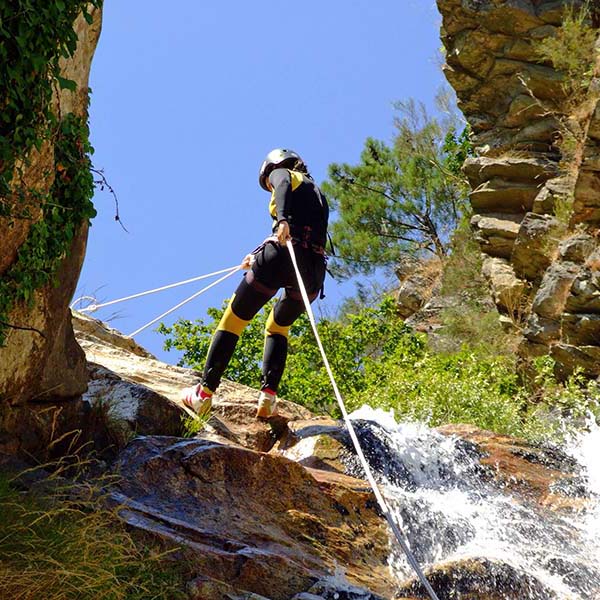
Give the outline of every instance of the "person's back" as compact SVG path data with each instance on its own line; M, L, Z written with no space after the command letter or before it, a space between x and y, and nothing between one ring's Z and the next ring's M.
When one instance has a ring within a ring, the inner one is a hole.
M324 248L326 243L329 211L326 199L312 179L307 173L283 168L278 168L273 170L269 176L269 181L273 189L270 207L272 217L276 218L276 211L279 195L285 197L281 200L284 205L284 215L290 226L290 233L292 238L301 241L308 241L317 246ZM275 219L274 226L274 234L278 223Z

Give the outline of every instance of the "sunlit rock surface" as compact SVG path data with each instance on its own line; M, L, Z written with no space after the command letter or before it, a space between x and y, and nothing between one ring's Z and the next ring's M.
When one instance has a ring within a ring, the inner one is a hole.
M485 256L484 267L499 313L524 323L519 351L524 358L550 353L558 364L557 374L566 377L579 367L592 378L600 375L598 364L600 340L600 322L585 316L598 314L595 287L599 266L595 258L600 220L600 114L598 94L600 58L598 54L589 99L575 109L564 88L565 76L540 59L535 48L539 41L556 34L568 6L582 7L582 0L436 0L442 16L441 37L446 50L444 73L458 95L458 104L472 128L477 156L466 160L464 170L470 182L473 232ZM560 144L568 118L580 135L570 157ZM581 317L585 322L585 336L578 340L571 325ZM573 205L572 214L556 219L562 206ZM587 3L598 19L596 3Z
M85 254L88 224L84 222L75 233L69 252L62 262L56 275L57 286L54 281L35 291L32 305L20 302L8 316L10 324L38 330L43 336L32 330L8 328L5 347L0 347L0 452L32 456L45 461L51 454L75 448L85 437L85 407L79 400L87 385L87 373L85 357L73 334L69 304L75 289ZM77 90L57 89L52 100L55 112L63 116L72 113L86 118L88 103L88 77L101 26L101 10L90 7L93 20L89 25L81 14L73 24L79 38L74 57L61 60L61 75L76 82ZM15 262L19 249L26 240L32 225L40 219L42 214L38 199L25 197L22 206L31 210L32 219L13 219L0 216L0 274L6 272ZM52 185L56 171L53 142L46 140L39 150L33 149L30 153L23 171L24 188L46 194Z
M57 274L58 286L53 282L36 291L33 305L18 304L9 316L10 323L40 330L44 337L33 331L9 329L5 347L0 348L0 429L8 429L15 419L6 405L14 406L33 400L59 400L75 397L85 391L87 380L84 354L75 341L71 325L69 305L77 283L86 248L87 222L75 232L70 251L63 261ZM101 10L92 8L93 22L89 25L81 14L73 25L78 35L78 46L72 59L61 59L61 75L76 82L76 92L65 89L56 92L53 101L55 111L63 116L71 113L86 117L88 104L88 80L92 59L100 33L101 23ZM31 200L33 213L33 219L14 219L0 217L0 274L9 269L16 259L19 248L25 241L31 227L42 216L38 200ZM33 149L23 176L25 187L46 194L54 181L55 168L53 144L47 140L39 151Z
M281 415L268 423L254 419L256 391L225 381L215 400L213 414L205 428L192 439L164 435L177 424L179 389L198 381L196 372L161 363L113 330L89 322L75 328L96 373L90 387L115 385L119 393L107 394L116 419L121 419L133 434L142 428L154 434L135 438L120 452L115 469L123 477L112 498L124 506L123 517L129 524L184 548L195 572L187 587L191 598L255 598L305 600L342 598L366 600L426 597L380 515L345 428L337 420L314 416L304 408L282 401ZM441 599L461 597L483 600L545 600L549 598L592 599L586 590L600 593L600 531L590 525L599 513L600 475L590 472L600 437L598 431L587 437L584 454L539 446L465 425L451 425L435 430L416 423L396 424L388 414L364 408L353 416L366 455L410 547Z

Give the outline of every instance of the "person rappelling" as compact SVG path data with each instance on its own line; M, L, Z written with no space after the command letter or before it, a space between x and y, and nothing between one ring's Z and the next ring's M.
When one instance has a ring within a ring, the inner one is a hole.
M272 235L243 259L241 267L247 271L228 304L213 336L200 383L182 391L182 402L197 414L209 414L212 398L231 359L242 331L262 307L283 287L282 294L273 307L266 323L261 385L256 414L256 418L267 418L276 415L277 392L285 367L290 327L305 310L297 278L286 244L291 239L301 276L311 304L322 290L326 271L326 257L325 250L329 212L327 200L314 181L301 157L295 152L284 148L270 151L259 170L259 184L264 190L272 192L268 210L273 220Z

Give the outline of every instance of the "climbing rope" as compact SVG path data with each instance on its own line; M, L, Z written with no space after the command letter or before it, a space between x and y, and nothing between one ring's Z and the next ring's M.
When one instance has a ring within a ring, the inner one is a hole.
M159 292L186 284L205 279L225 273L238 271L239 267L235 266L178 282L149 290L100 304L95 303L95 298L90 296L82 296L71 303L70 308L74 308L77 303L83 300L92 300L92 303L86 307L79 309L79 312L94 312L101 308L147 295Z
M388 523L399 543L410 565L413 569L432 600L440 600L427 580L415 557L408 546L400 529L396 523L386 502L373 476L369 465L365 457L355 430L350 420L320 338L311 306L297 263L292 241L287 241L287 245L296 274L301 294L314 335L333 388L335 396L339 406L352 441L369 483L380 507Z
M200 290L170 309L125 337L131 338L181 307L226 279L242 269L241 265L233 268L222 277Z
M82 296L71 303L70 308L73 309L77 303L83 300L92 300L92 304L79 310L82 312L94 312L99 309L108 306L154 293L211 277L224 273L225 275L192 295L125 337L131 338L143 331L160 320L186 304L234 274L243 268L239 265L182 281L149 290L114 300L99 304L95 303L95 298L90 296Z

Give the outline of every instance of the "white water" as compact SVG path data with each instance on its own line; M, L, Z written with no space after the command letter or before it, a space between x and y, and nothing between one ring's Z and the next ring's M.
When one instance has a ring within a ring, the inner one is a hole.
M371 464L384 484L385 493L410 546L422 566L469 558L485 558L507 565L538 580L560 600L600 599L600 429L593 424L589 433L573 439L563 451L580 464L582 481L592 499L585 510L572 514L553 512L518 503L508 492L504 492L483 475L478 458L469 444L456 438L444 436L420 423L396 423L390 413L365 407L350 415L359 428L361 441ZM400 580L413 576L410 568L399 551L392 551L391 566ZM533 585L517 597L524 600L546 600L550 596Z

